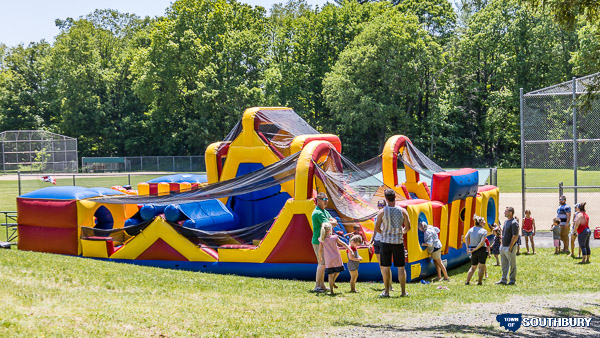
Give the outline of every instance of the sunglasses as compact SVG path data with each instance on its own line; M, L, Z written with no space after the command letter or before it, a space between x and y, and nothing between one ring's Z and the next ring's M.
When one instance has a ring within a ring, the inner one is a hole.
M319 200L326 201L328 201L328 198L319 198Z

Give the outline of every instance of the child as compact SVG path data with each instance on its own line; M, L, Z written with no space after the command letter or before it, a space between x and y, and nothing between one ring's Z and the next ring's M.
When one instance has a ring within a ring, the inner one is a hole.
M553 224L551 227L551 229L553 233L553 237L555 250L555 254L560 254L560 246L561 234L560 219L558 218L554 218L553 220Z
M500 262L498 256L500 253L500 247L502 239L502 231L499 225L494 223L493 227L494 241L491 247L491 252L494 256L496 260L496 262L495 266L500 266Z
M334 294L334 288L337 288L335 282L340 272L344 271L344 267L338 247L338 244L346 249L346 250L351 251L350 247L347 244L340 240L338 235L332 235L332 225L328 222L324 222L322 225L320 237L319 256L324 258L326 267L325 272L328 276L328 280L330 285L331 294Z
M351 292L355 293L359 291L356 290L356 283L358 276L358 270L359 264L362 259L358 254L357 247L361 245L363 241L360 235L354 235L350 240L350 247L351 251L348 254L348 262L347 266L351 276L350 282Z
M366 235L362 229L360 224L354 224L352 233L345 234L344 236L347 237L351 238L357 235L361 237L361 240L365 243L367 242L367 238Z
M421 245L427 246L427 249L433 261L436 268L437 274L437 281L442 280L442 272L444 276L443 281L449 281L446 269L441 260L442 244L438 237L439 229L431 225L429 225L425 222L420 222L418 229L424 233L424 243Z
M535 254L534 238L536 231L535 220L531 216L531 212L528 208L525 212L525 217L523 220L522 234L525 238L525 241L527 250L527 254L529 254L529 241L531 242L532 254Z

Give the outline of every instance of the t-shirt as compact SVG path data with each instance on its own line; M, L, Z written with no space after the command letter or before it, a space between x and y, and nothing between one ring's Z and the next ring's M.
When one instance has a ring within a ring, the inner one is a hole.
M424 242L433 246L427 246L429 252L433 252L435 250L433 249L438 249L442 248L442 244L440 240L439 239L438 234L440 231L438 228L431 225L427 225L427 227L424 233Z
M514 219L507 219L504 223L502 237L502 246L507 247L509 247L513 236L519 236L519 225L517 220L513 218Z
M478 246L481 241L487 236L487 231L481 227L477 226L475 226L468 230L467 236L469 237L469 246L470 248L474 248Z
M557 210L557 217L561 220L560 225L562 226L566 225L568 220L567 215L567 213L571 213L571 209L569 205L565 204L563 205L559 205L559 207Z
M321 243L323 248L325 264L326 268L331 268L336 267L343 266L343 264L339 250L337 245L338 235L333 235L328 238L325 238Z
M557 226L553 225L552 229L553 235L553 240L560 240L561 238L561 230L560 226L556 225Z
M397 206L393 207L386 206L384 209L381 227L381 242L389 244L403 244L403 223L404 219L403 208Z
M331 216L328 211L317 207L313 211L312 215L313 231L312 244L320 244L319 240L321 229L323 223L328 222Z

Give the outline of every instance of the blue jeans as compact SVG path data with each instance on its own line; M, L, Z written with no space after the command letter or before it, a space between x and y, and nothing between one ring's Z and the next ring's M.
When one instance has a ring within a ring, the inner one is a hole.
M581 248L583 257L584 256L589 256L591 252L589 243L591 235L591 229L587 228L581 232L578 236L578 241L580 249Z

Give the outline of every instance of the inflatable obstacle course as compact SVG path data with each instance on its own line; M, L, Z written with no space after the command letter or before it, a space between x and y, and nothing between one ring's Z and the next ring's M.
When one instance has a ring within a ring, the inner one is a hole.
M328 208L339 220L340 232L349 234L357 223L369 239L372 235L376 210L374 203L388 187L397 192L397 203L407 209L413 229L405 236L407 278L412 281L435 273L435 268L422 244L423 234L418 231L417 222L426 221L440 229L440 239L444 245L443 258L449 268L460 265L468 259L462 238L473 224L473 214L483 216L490 224L498 221L498 188L493 186L478 187L478 172L472 168L446 172L415 148L406 136L396 135L387 140L381 155L360 164L354 164L341 154L342 144L336 135L318 133L289 108L249 108L226 139L208 146L205 155L207 175L180 174L161 177L138 185L137 195L104 188L58 187L46 188L18 197L19 249L58 253L145 265L221 273L279 278L313 279L317 261L311 243L312 233L311 215L314 209L316 192L325 191L330 198ZM381 280L377 257L364 246L358 252L364 259L359 268L361 280ZM379 174L384 178L374 192L361 184ZM406 181L398 182L398 163L404 166ZM431 175L431 187L419 179L421 175ZM348 255L341 251L345 264ZM340 278L350 278L346 271Z

